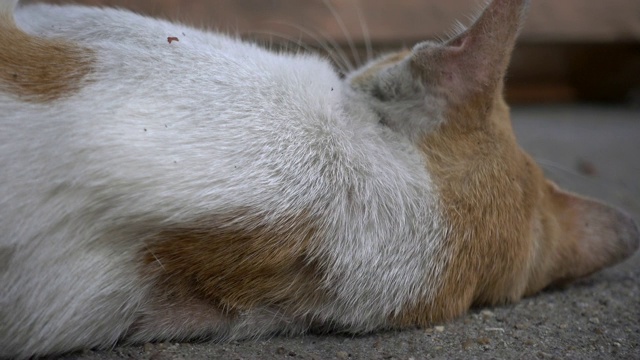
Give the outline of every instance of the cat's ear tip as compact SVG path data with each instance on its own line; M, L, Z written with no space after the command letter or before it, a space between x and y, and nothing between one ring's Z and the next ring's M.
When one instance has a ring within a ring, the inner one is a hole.
M520 29L524 23L524 19L530 0L494 0L489 2L469 28L461 27L456 31L457 35L444 43L440 42L428 41L417 44L413 49L411 64L413 71L432 83L437 83L449 89L451 93L462 94L483 92L492 93L489 88L497 86L503 78Z

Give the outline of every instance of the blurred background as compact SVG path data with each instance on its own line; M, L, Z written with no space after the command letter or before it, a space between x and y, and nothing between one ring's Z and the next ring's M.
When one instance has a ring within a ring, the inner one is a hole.
M457 20L466 24L483 2L478 0L193 0L47 0L53 3L77 3L123 7L141 13L187 23L199 27L211 28L263 41L275 46L314 48L323 53L332 52L334 58L342 67L346 57L354 63L364 61L368 55L410 46L427 39L446 38ZM640 104L640 0L533 0L530 14L514 55L508 78L507 97L511 103L599 102ZM24 3L44 0L29 0Z

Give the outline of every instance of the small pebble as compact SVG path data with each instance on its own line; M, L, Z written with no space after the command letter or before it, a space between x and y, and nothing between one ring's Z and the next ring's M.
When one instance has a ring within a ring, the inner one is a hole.
M488 310L482 310L480 314L484 320L487 320L494 317L495 315L492 311Z
M345 351L339 351L336 353L336 357L339 359L344 360L349 358L349 353L348 353Z
M481 345L486 345L490 344L491 340L489 338L485 337L481 337L477 339L476 342Z
M474 341L470 339L466 339L462 344L462 346L463 350L467 350L473 346L474 342Z
M589 321L590 322L594 324L599 324L600 322L598 318L596 317L592 317L594 318L590 318Z
M444 332L445 327L443 326L435 326L434 329L437 332Z

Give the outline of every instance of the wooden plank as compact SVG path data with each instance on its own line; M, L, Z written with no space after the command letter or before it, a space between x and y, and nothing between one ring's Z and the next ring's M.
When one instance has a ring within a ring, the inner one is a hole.
M259 31L270 31L311 41L311 37L301 32L300 28L325 35L340 42L346 42L347 35L357 43L365 42L360 19L364 19L368 26L371 41L375 43L396 42L400 39L409 43L445 35L456 19L466 20L465 15L473 15L482 1L470 0L332 0L325 2L318 0L192 0L188 1L172 0L49 0L55 3L69 2L123 7L142 13L185 21L198 26L204 25L231 32L248 33ZM534 0L527 23L521 38L526 41L601 42L640 40L640 0ZM344 23L344 33L337 18Z

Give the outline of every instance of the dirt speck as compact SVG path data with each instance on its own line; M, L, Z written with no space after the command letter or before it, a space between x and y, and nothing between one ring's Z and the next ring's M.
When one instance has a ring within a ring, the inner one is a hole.
M593 163L587 160L581 159L577 162L576 166L578 170L581 174L589 176L593 176L597 175L597 169Z
M466 339L466 340L462 342L461 347L462 345L463 350L467 350L471 348L474 344L474 341L470 339Z

